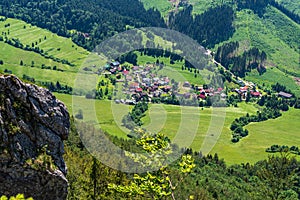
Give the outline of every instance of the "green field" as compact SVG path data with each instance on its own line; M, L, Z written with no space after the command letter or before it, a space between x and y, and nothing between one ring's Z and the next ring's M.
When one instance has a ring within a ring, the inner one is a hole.
M250 133L248 136L236 144L232 144L230 141L230 135L226 134L222 134L219 141L212 151L212 153L217 153L226 160L228 164L247 162L253 163L259 160L265 159L268 155L264 150L274 144L285 145L294 146L292 145L299 146L300 144L300 139L299 135L300 125L300 110L291 109L287 112L283 113L282 117L258 123L252 123L246 126Z
M267 72L262 75L258 75L260 74L256 71L253 71L247 75L246 80L253 82L260 85L264 85L269 87L276 82L283 84L293 92L296 96L300 97L300 87L296 84L294 79L290 76L284 73L278 69L274 67L270 68L268 68Z
M265 158L269 155L264 150L274 144L300 146L300 139L299 134L300 126L299 122L300 118L300 110L292 109L284 113L282 117L276 119L258 123L252 123L246 126L249 131L249 136L243 138L240 142L235 144L231 142L231 132L229 128L231 123L234 119L247 113L251 114L256 113L257 109L253 104L240 103L238 108L230 107L226 108L226 112L220 108L204 108L204 109L192 107L182 107L170 105L152 104L146 115L142 120L144 123L143 127L152 132L161 132L165 134L175 143L181 146L188 146L197 151L201 151L207 153L217 153L229 164L234 164L244 162L248 162L252 163ZM80 108L83 112L84 120L99 126L110 134L125 138L130 131L120 125L122 118L132 107L115 103L110 101L88 100L83 97L74 97L72 106L72 96L60 94L55 94L57 98L63 101L67 106L71 114L77 114ZM217 133L220 128L220 134Z
M19 39L22 44L31 46L34 42L34 47L38 47L49 55L55 58L64 59L70 61L75 67L57 62L52 59L48 59L39 54L32 51L27 51L10 45L1 41L0 44L0 58L4 63L0 68L2 72L6 69L11 70L13 74L17 75L19 77L23 77L24 74L34 78L35 81L44 82L52 82L56 83L58 81L62 84L70 86L74 86L74 82L78 76L83 78L79 80L95 80L93 81L81 81L75 84L78 90L90 90L96 88L94 82L98 79L97 75L81 70L81 73L77 73L80 67L85 66L91 66L97 63L100 67L98 56L96 60L93 56L88 56L89 52L78 46L68 38L61 37L51 32L26 23L20 20L8 18L6 21L0 21L0 29L2 36L6 35L9 39ZM42 69L42 65L52 68L50 69ZM55 67L61 70L52 70ZM9 24L11 26L4 27ZM20 64L22 60L23 65Z
M70 95L61 94L55 93L55 96L59 99L64 102L72 116L73 113L74 117L81 109L83 114L83 120L100 126L101 129L111 134L116 136L125 138L129 131L129 130L121 126L121 121L123 116L129 112L129 106L124 105L120 104L116 104L111 101L101 100L103 101L95 100L89 100L84 97L76 96L73 97Z
M189 81L191 84L200 85L207 83L208 81L207 79L208 75L212 75L213 73L207 70L200 70L199 75L198 73L196 78L194 75L194 71L190 72L187 70L182 70L182 65L183 67L184 62L175 62L175 64L170 64L170 58L161 57L157 58L156 58L149 56L138 56L138 64L140 65L144 65L148 63L155 63L157 59L161 62L162 62L167 66L162 69L157 71L158 75L167 76L171 79L173 79L178 82L180 82Z
M172 7L171 3L167 0L150 0L152 1L145 0L141 0L141 1L144 5L145 9L155 8L156 9L162 13L162 16L167 17L168 12L172 9Z
M25 22L20 20L8 18L6 21L0 22L0 31L3 35L3 33L7 33L6 35L9 39L14 38L18 38L22 44L32 46L32 43L34 43L34 47L38 47L44 50L47 54L61 59L65 59L74 64L80 66L85 58L89 53L81 47L80 47L73 43L71 39L58 36L58 35L44 29L28 24ZM11 24L7 28L3 27L8 24Z

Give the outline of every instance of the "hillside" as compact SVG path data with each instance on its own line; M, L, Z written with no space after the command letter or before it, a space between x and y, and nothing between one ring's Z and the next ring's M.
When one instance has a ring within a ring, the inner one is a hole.
M161 17L159 12L152 9L145 10L142 3L138 0L116 0L112 1L106 0L101 1L89 0L85 1L75 0L60 1L52 0L44 0L37 2L33 0L28 0L22 1L18 0L14 1L4 0L0 4L0 15L21 19L27 22L49 30L61 36L72 37L74 42L90 50L91 50L102 41L110 37L116 33L125 31L130 27L143 27L154 26L165 27L165 23ZM33 8L35 12L31 12Z
M68 199L272 199L300 199L300 136L300 78L299 47L300 41L299 2L294 0L236 0L85 0L1 0L0 5L0 74L0 97L0 194L16 195L5 191L16 190L27 194L41 190L36 199L44 199L40 194L47 194L47 199L66 198L66 190L68 186ZM48 191L48 186L54 187L56 179L59 183L59 191ZM24 83L20 79L49 89L55 97L48 90ZM46 171L32 177L37 168ZM158 27L150 29L134 29L141 27ZM38 184L29 188L27 183ZM118 34L127 30L129 34ZM45 182L43 176L49 177Z
M24 77L26 74L28 80L32 81L34 78L34 82L40 85L47 83L51 83L56 84L58 81L61 85L65 85L72 87L76 78L77 73L82 66L85 60L90 53L88 51L77 45L69 38L62 37L49 31L16 19L9 18L0 21L0 30L2 34L0 42L1 45L0 58L4 64L0 65L0 70L15 74L20 77ZM83 88L90 90L94 88L94 86L88 85L87 86L83 85ZM97 75L90 74L86 74L87 77L93 78Z
M235 8L235 17L233 22L234 30L233 34L228 38L210 48L216 51L219 46L232 41L237 41L241 44L239 51L241 55L245 50L255 47L262 51L266 52L268 57L267 64L267 73L260 76L258 72L254 71L250 73L246 76L246 79L260 84L263 84L269 87L277 82L283 83L298 96L300 96L300 92L299 85L296 83L295 78L300 76L299 58L300 29L300 25L292 20L291 15L287 15L285 8L297 15L297 8L299 8L299 3L291 0L292 1L278 1L280 6L285 6L280 10L275 7L270 5L266 7L264 12L260 15L256 14L256 10L239 9ZM195 16L203 13L209 9L226 4L231 4L231 1L195 1L191 0L187 2L193 6L192 13ZM162 13L167 18L174 9L170 9L167 13L165 10L168 7L163 7L164 3L157 4L151 1L151 2L145 1L147 2L146 7L154 7L160 10L164 9ZM187 18L181 17L180 21L184 21ZM176 12L181 13L182 9ZM163 1L167 5L167 0ZM182 27L186 26L183 23Z
M5 40L15 40L24 46L20 47L1 40L3 51L0 52L1 58L4 62L0 67L4 71L5 69L21 77L28 76L35 79L36 83L49 82L56 84L57 81L68 86L72 87L77 76L78 69L82 66L84 61L92 71L81 71L87 80L97 80L99 75L91 73L101 67L106 63L96 64L97 68L90 68L93 64L93 56L86 60L88 56L89 52L73 43L70 38L65 38L48 31L24 22L20 20L9 18L0 22L0 29ZM288 18L276 8L268 6L263 17L259 17L253 11L247 10L236 11L236 16L233 23L235 30L232 36L227 40L216 45L213 50L225 43L232 41L239 41L240 44L239 51L242 52L252 47L256 47L268 53L267 72L260 76L255 70L247 74L246 79L258 84L268 87L277 82L284 82L285 86L297 95L299 94L299 86L297 86L291 74L296 74L300 71L297 65L297 53L296 51L298 39L297 37L299 25ZM108 123L112 118L108 111L106 116L99 115L99 119L102 118L100 123L104 130L114 135L125 137L124 131L128 134L128 130L117 128L117 125ZM177 62L172 65L167 64L182 76L193 84L201 84L205 83L201 76L194 77L194 74L187 71L182 71L183 62ZM154 43L158 43L167 48L177 47L175 41L166 41L155 33L147 34L141 34L141 40L144 45L154 37ZM154 63L158 58L161 62L170 63L170 58L154 57L144 55L137 58L137 64L142 65L149 63ZM77 93L86 95L86 88L89 92L96 88L91 81L82 81L83 88L76 90ZM199 130L197 137L202 138L192 144L192 148L199 149L203 140L203 133ZM269 144L258 150L262 153L257 157L262 158L267 155L263 153L264 149L274 143L271 139ZM220 4L213 4L201 5L205 2L199 2L199 6L203 8L212 8ZM166 69L161 71L162 75L167 75L172 78L172 72ZM111 102L101 102L98 106L100 110L107 106ZM171 127L166 127L165 134L172 138ZM71 110L70 97L61 97L68 105ZM227 119L228 124L235 119L231 117L230 110ZM27 47L38 48L39 52L24 48ZM197 16L197 6L193 8L193 14ZM212 71L200 72L212 75ZM119 124L121 122L124 113L120 115ZM222 135L227 135L231 132L227 130ZM73 110L74 115L81 109ZM289 55L289 57L279 56L284 54ZM179 117L175 115L168 120ZM291 30L285 34L285 29ZM90 110L86 107L80 110ZM228 158L230 163L235 161ZM149 2L147 9L151 7ZM14 55L18 55L18 60ZM226 157L227 153L222 156ZM87 121L92 119L87 118Z
M297 48L297 44L299 44L299 37L296 36L300 34L300 26L284 15L274 7L268 7L264 18L261 18L251 12L243 11L238 11L235 22L236 30L232 38L228 41L239 41L241 50L250 48L251 47L255 47L266 52L268 56L267 65L267 72L261 76L255 71L249 73L246 79L257 83L268 85L278 82L283 83L296 94L300 95L299 87L294 80L294 76L299 77L300 72ZM283 26L289 24L291 24L286 28ZM284 31L289 29L291 31Z

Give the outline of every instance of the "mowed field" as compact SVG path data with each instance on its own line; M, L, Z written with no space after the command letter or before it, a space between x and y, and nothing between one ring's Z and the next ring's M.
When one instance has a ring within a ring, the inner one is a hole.
M8 37L10 39L14 38L19 40L22 44L32 46L34 43L34 47L38 47L44 50L44 52L57 58L67 60L76 66L80 66L86 57L90 53L72 42L71 38L67 38L61 37L49 31L29 24L23 21L16 19L9 18L5 21L0 22L0 33L4 36Z
M182 107L170 105L166 105L152 104L147 112L146 116L142 119L144 123L143 127L152 133L161 132L167 135L172 141L180 146L187 146L192 148L196 151L200 151L213 154L218 153L220 157L225 159L228 164L244 163L248 162L252 163L265 158L269 155L264 150L274 144L293 146L291 145L300 146L300 110L292 109L284 113L282 117L276 119L258 123L252 123L245 127L249 130L249 136L243 138L240 142L235 144L231 142L231 137L230 124L234 119L247 113L255 113L258 109L252 104L241 103L238 108L230 107L225 109L219 108L204 108ZM122 117L129 112L132 107L115 103L111 101L88 100L83 97L75 97L72 104L72 95L55 94L57 98L63 101L67 106L71 114L76 114L81 109L85 120L99 126L105 131L111 134L119 137L126 138L129 132L126 128L122 127Z
M94 66L95 64L93 57L89 52L73 43L70 38L61 37L47 30L33 26L20 20L8 18L6 21L0 21L0 32L3 38L6 37L9 39L18 39L24 46L28 45L30 47L38 47L44 51L49 56L70 62L74 67L67 64L63 64L52 59L46 58L38 53L17 48L2 41L0 41L0 59L5 63L0 66L0 71L4 72L5 69L9 70L14 74L21 78L25 75L32 77L37 81L44 82L51 82L55 83L58 81L64 85L73 86L76 79L79 75L81 80L85 79L90 80L94 80L98 78L97 75L80 70L81 74L78 74L79 69L85 66ZM81 81L80 86L77 82L76 85L81 91L85 89L90 90L95 88L94 81ZM42 69L43 64L45 67L49 67L52 69ZM54 67L60 70L53 70ZM99 58L95 60L99 63Z

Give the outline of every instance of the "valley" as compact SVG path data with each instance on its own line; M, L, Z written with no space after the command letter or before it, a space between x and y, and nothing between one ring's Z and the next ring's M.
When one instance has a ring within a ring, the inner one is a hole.
M6 69L19 76L28 75L39 82L47 81L55 84L58 81L72 87L76 78L79 69L85 61L89 52L76 45L69 39L58 36L48 31L15 19L9 19L0 22L1 32L8 39L17 39L24 45L37 47L43 50L50 59L35 52L17 48L2 41L1 59L4 63L0 68L3 72ZM250 159L252 163L269 156L264 150L271 145L279 143L275 136L279 134L279 128L274 132L270 133L270 139L262 145L256 145L253 138L259 137L258 128L260 124L272 124L269 121L247 126L254 134L237 144L230 144L230 123L236 118L247 113L255 113L257 109L253 103L240 103L237 108L227 108L224 128L215 146L212 148L211 153L217 153L226 160L229 164L244 162ZM143 126L154 132L161 132L167 135L171 140L176 135L176 131L180 123L180 112L179 107L168 105L159 105L153 104L143 119ZM122 118L133 107L124 105L114 105L118 108L111 107L114 103L108 100L95 100L98 123L102 129L108 133L122 138L126 138L130 131L122 126ZM258 75L253 71L246 76L246 80L267 86L274 84L274 80L285 83L285 86L297 95L299 91L299 87L292 78L292 76L284 74L278 67L269 67L264 75ZM209 127L212 114L211 108L204 108L204 110L199 109L193 110L195 116L200 116L200 120L194 140L189 147L199 152ZM213 74L209 71L201 71L201 76L195 78L193 73L186 71L182 71L183 62L177 62L174 64L170 65L174 73L168 70L163 70L159 73L179 81L181 76L192 84L198 85L202 85L206 82L202 78ZM245 38L246 32L252 30L247 34L254 34L258 24L252 27L249 23L246 27L238 24L245 24L243 17L249 15L246 19L250 20L251 15L242 12L238 14L236 25L238 28L231 41L239 40L242 44L247 45L247 41L252 41L255 47L259 39L265 42L260 45L265 46L266 41L259 37L251 37ZM80 105L84 105L84 107L73 110L72 101L72 96L57 93L56 96L66 104L73 115L83 110L84 121L89 122L95 119L88 113L93 113L93 106L83 97L78 97ZM276 59L283 63L288 63L295 68L289 68L291 73L298 73L298 69L292 48L281 46L282 50L288 52L292 59L286 58L289 61L285 61L274 56L271 57L272 62L277 63ZM148 63L155 63L158 58L161 63L170 63L170 59L162 57L156 58L144 55L138 57L137 61L139 65L144 65ZM160 111L158 108L163 108L166 115L164 125L159 125L159 120L155 123L150 119L159 119ZM288 141L283 139L281 143L288 145L295 145L300 142L294 140ZM74 66L55 61L52 58L56 58L66 60ZM287 133L286 139L290 138L294 138L295 131L291 131ZM95 79L98 75L91 73L86 73L85 76ZM272 40L270 47L274 48L280 40ZM277 124L280 128L286 121L281 119L287 117L282 117L276 120L282 121L282 124ZM283 114L288 116L297 113L297 110ZM267 52L281 53L276 51L266 49ZM271 33L268 29L266 37L269 38ZM92 89L96 86L90 85L85 87ZM248 48L245 46L241 46L240 49ZM19 65L22 59L24 65ZM188 120L192 125L194 120ZM114 111L121 111L116 115ZM42 68L49 65L48 69ZM242 150L245 154L239 154ZM109 80L98 77L98 79ZM5 27L8 23L11 26ZM18 55L18 59L13 55ZM56 65L56 70L52 69ZM203 72L208 74L203 76ZM179 71L180 76L176 75ZM296 131L299 127L295 126ZM253 18L250 22L254 22Z
M65 104L70 114L70 138L64 142L66 153L64 158L68 166L69 194L68 199L132 199L134 195L138 199L176 199L260 199L264 195L269 199L282 199L300 197L299 151L300 143L300 79L299 46L300 42L299 3L293 0L222 1L186 0L150 0L81 1L77 0L57 1L52 0L37 2L31 0L13 1L4 0L0 5L0 74L17 76L25 82L49 89L57 99ZM122 171L126 166L137 171L138 165L130 166L129 158L137 164L154 163L163 158L169 162L176 153L181 155L170 166L162 167L154 173L149 171L143 174ZM183 38L174 33L163 32L164 28L177 31L189 37L198 47L197 51ZM106 40L127 30L132 31L128 37ZM140 47L122 55L114 54L135 46ZM107 146L106 139L121 149L115 151ZM163 29L136 29L142 27L159 27ZM20 131L10 123L9 130ZM95 48L98 44L103 45L107 41L106 46ZM272 147L283 147L271 152ZM106 166L107 162L118 167ZM13 108L20 109L15 102ZM103 152L96 152L99 146ZM274 171L280 165L282 170ZM148 154L140 156L141 152ZM297 176L297 182L292 178Z

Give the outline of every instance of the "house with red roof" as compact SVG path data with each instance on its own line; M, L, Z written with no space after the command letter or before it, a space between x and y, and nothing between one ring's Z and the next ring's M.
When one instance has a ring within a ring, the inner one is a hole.
M201 94L198 95L198 99L206 99L206 95L201 93Z
M138 93L140 93L144 90L141 88L136 88L136 90L134 90Z
M251 93L250 93L252 97L256 97L257 98L261 97L262 94L259 92L255 91L251 91Z
M126 77L129 73L129 71L125 70L123 72L124 77L125 75Z

